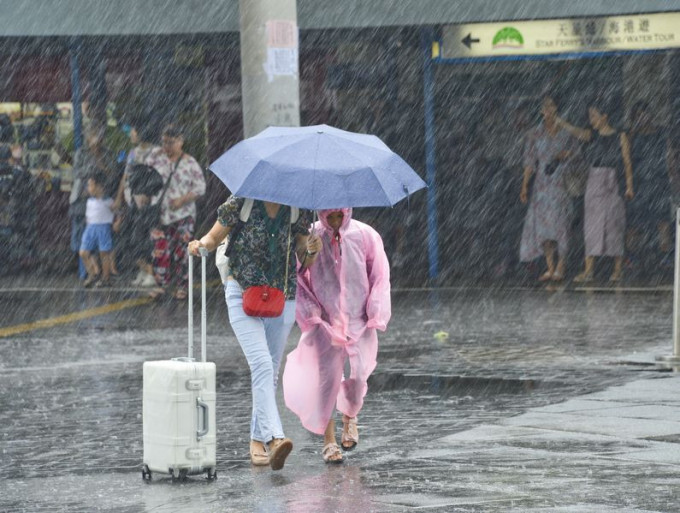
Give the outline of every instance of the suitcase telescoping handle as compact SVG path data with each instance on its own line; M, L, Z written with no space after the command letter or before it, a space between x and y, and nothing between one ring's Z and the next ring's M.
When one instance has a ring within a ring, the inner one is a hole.
M208 254L207 248L199 247L201 262L201 356L202 362L206 362L206 326L207 322L206 305L206 258ZM188 286L189 290L188 297L188 358L192 359L194 354L193 319L193 261L190 256L189 267L189 275Z

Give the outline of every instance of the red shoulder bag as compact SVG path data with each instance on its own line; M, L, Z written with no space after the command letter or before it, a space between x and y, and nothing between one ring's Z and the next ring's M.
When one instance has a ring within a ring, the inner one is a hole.
M277 317L282 314L285 304L285 296L284 291L275 287L271 287L267 285L250 286L243 292L243 310L247 315L257 317Z

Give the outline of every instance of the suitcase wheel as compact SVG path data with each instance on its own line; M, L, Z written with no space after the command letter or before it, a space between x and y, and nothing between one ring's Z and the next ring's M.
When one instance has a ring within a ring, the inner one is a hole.
M217 479L217 472L215 468L208 468L207 471L207 480L209 481L213 481Z
M148 465L144 464L142 468L142 477L145 482L151 482L152 478L152 475Z

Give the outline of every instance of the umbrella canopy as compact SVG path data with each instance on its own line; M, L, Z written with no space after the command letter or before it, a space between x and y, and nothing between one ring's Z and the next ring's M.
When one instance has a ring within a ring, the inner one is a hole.
M235 145L209 166L234 195L316 210L330 208L391 206L426 185L410 166L376 136L349 132L325 125L303 127L271 127Z

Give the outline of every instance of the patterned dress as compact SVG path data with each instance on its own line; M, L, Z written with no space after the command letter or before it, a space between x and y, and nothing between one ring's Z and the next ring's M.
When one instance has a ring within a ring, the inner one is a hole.
M549 165L562 150L570 151L574 149L573 139L566 131L562 130L552 137L542 123L529 134L524 153L524 166L533 168L535 177L530 200L525 219L520 246L520 260L524 262L531 261L543 255L543 242L550 241L557 241L559 255L566 256L568 251L568 240L571 211L571 200L565 188L564 177L567 165L561 164L551 171Z

